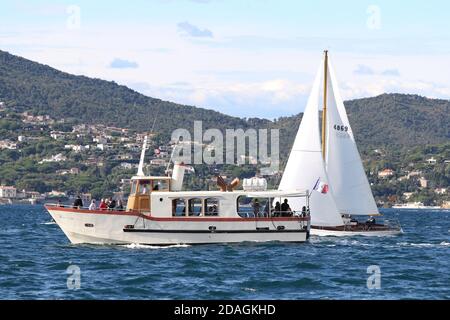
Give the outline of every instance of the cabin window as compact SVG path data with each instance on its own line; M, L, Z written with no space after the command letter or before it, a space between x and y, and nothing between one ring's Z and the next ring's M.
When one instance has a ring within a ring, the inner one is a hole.
M131 190L130 194L133 195L137 194L136 193L138 183L137 181L133 181L131 185Z
M153 186L152 191L169 191L169 181L167 180L154 180L153 182Z
M139 183L139 194L144 195L148 195L150 190L150 185L151 187L150 181L142 180Z
M215 198L207 198L209 199L205 199L205 205L204 203L205 211L205 216L217 216L219 212L219 200Z
M186 203L185 199L180 198L172 200L172 216L186 216Z
M237 211L239 215L244 218L265 217L269 217L269 212L273 211L271 204L271 199L267 198L255 198L244 196L240 196L237 200Z
M188 202L188 209L189 207L188 214L190 216L201 216L202 214L202 199L197 199L193 198L195 199L190 199Z

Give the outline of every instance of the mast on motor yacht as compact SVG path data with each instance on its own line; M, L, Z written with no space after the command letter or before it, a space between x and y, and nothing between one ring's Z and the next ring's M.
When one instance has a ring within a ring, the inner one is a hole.
M149 136L145 135L142 149L141 153L140 160L137 173L137 176L145 176L143 169L144 166L145 154L147 146L148 137Z

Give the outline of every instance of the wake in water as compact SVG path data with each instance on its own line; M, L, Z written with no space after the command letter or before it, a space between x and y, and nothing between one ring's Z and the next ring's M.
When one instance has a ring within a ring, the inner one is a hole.
M401 242L397 243L397 245L402 246L421 247L435 247L446 246L450 246L450 243L445 241L442 241L442 242L438 244L436 243L417 243Z
M50 221L41 223L39 224L43 225L54 225L57 223L54 221Z
M177 248L183 248L190 247L190 245L183 244L179 244L163 246L148 245L142 244L132 243L134 244L120 245L118 246L123 247L131 249L158 249Z
M310 243L315 244L321 245L325 245L330 247L334 247L338 245L341 246L377 246L377 244L369 242L372 239L366 238L362 238L361 241L353 238L327 237L312 236L310 239ZM363 241L367 239L367 242Z

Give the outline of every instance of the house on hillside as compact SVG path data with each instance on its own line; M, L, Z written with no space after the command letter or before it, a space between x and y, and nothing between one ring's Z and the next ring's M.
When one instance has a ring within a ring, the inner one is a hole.
M421 188L427 188L428 186L428 180L423 177L419 178L419 181Z
M7 140L1 140L0 143L0 149L4 149L15 150L17 149L17 144L12 142L13 141Z
M94 138L93 137L93 142L95 142L99 144L103 144L103 145L108 143L108 139L106 137L102 136L98 136Z
M378 177L383 178L387 178L393 176L395 172L391 169L385 169L383 170L378 172Z
M131 154L127 153L125 154L119 154L114 157L115 160L132 160L133 158L133 156Z
M12 186L0 186L0 198L16 198L17 192L16 188Z
M408 178L415 177L413 176L418 176L422 175L422 172L418 170L414 170L416 171L410 171L412 172L408 173Z
M48 162L62 162L67 160L67 156L66 158L62 153L60 153L56 155L53 155L49 158L45 158L41 161L38 163L41 164Z
M415 192L405 192L401 195L406 199L404 200L409 200L414 193Z
M137 168L138 166L138 164L131 163L125 162L123 162L119 165L123 168L126 169L130 169Z
M82 146L84 145L65 145L64 149L69 149L77 153L91 149L89 145Z
M77 175L80 174L80 169L76 167L74 167L70 169L69 173L73 175Z
M67 133L65 132L55 131L51 131L50 136L52 138L55 140L62 140L66 138Z
M163 159L151 159L150 161L150 165L157 166L165 166L167 165L167 161Z
M65 197L67 196L65 192L53 190L51 192L47 192L46 195L48 197Z

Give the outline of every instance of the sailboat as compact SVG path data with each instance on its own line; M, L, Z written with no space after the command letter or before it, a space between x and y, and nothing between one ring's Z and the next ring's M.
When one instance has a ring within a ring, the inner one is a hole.
M326 236L348 236L353 235L374 236L395 235L403 232L399 222L392 220L382 219L375 202L362 163L348 118L344 104L339 92L335 75L329 58L328 51L324 51L324 58L320 64L306 108L279 186L280 191L295 188L310 190L309 208L307 203L301 199L291 199L290 206L293 211L309 209L311 216L311 235ZM320 129L319 108L321 95L323 99L322 124ZM356 219L364 215L365 222Z

